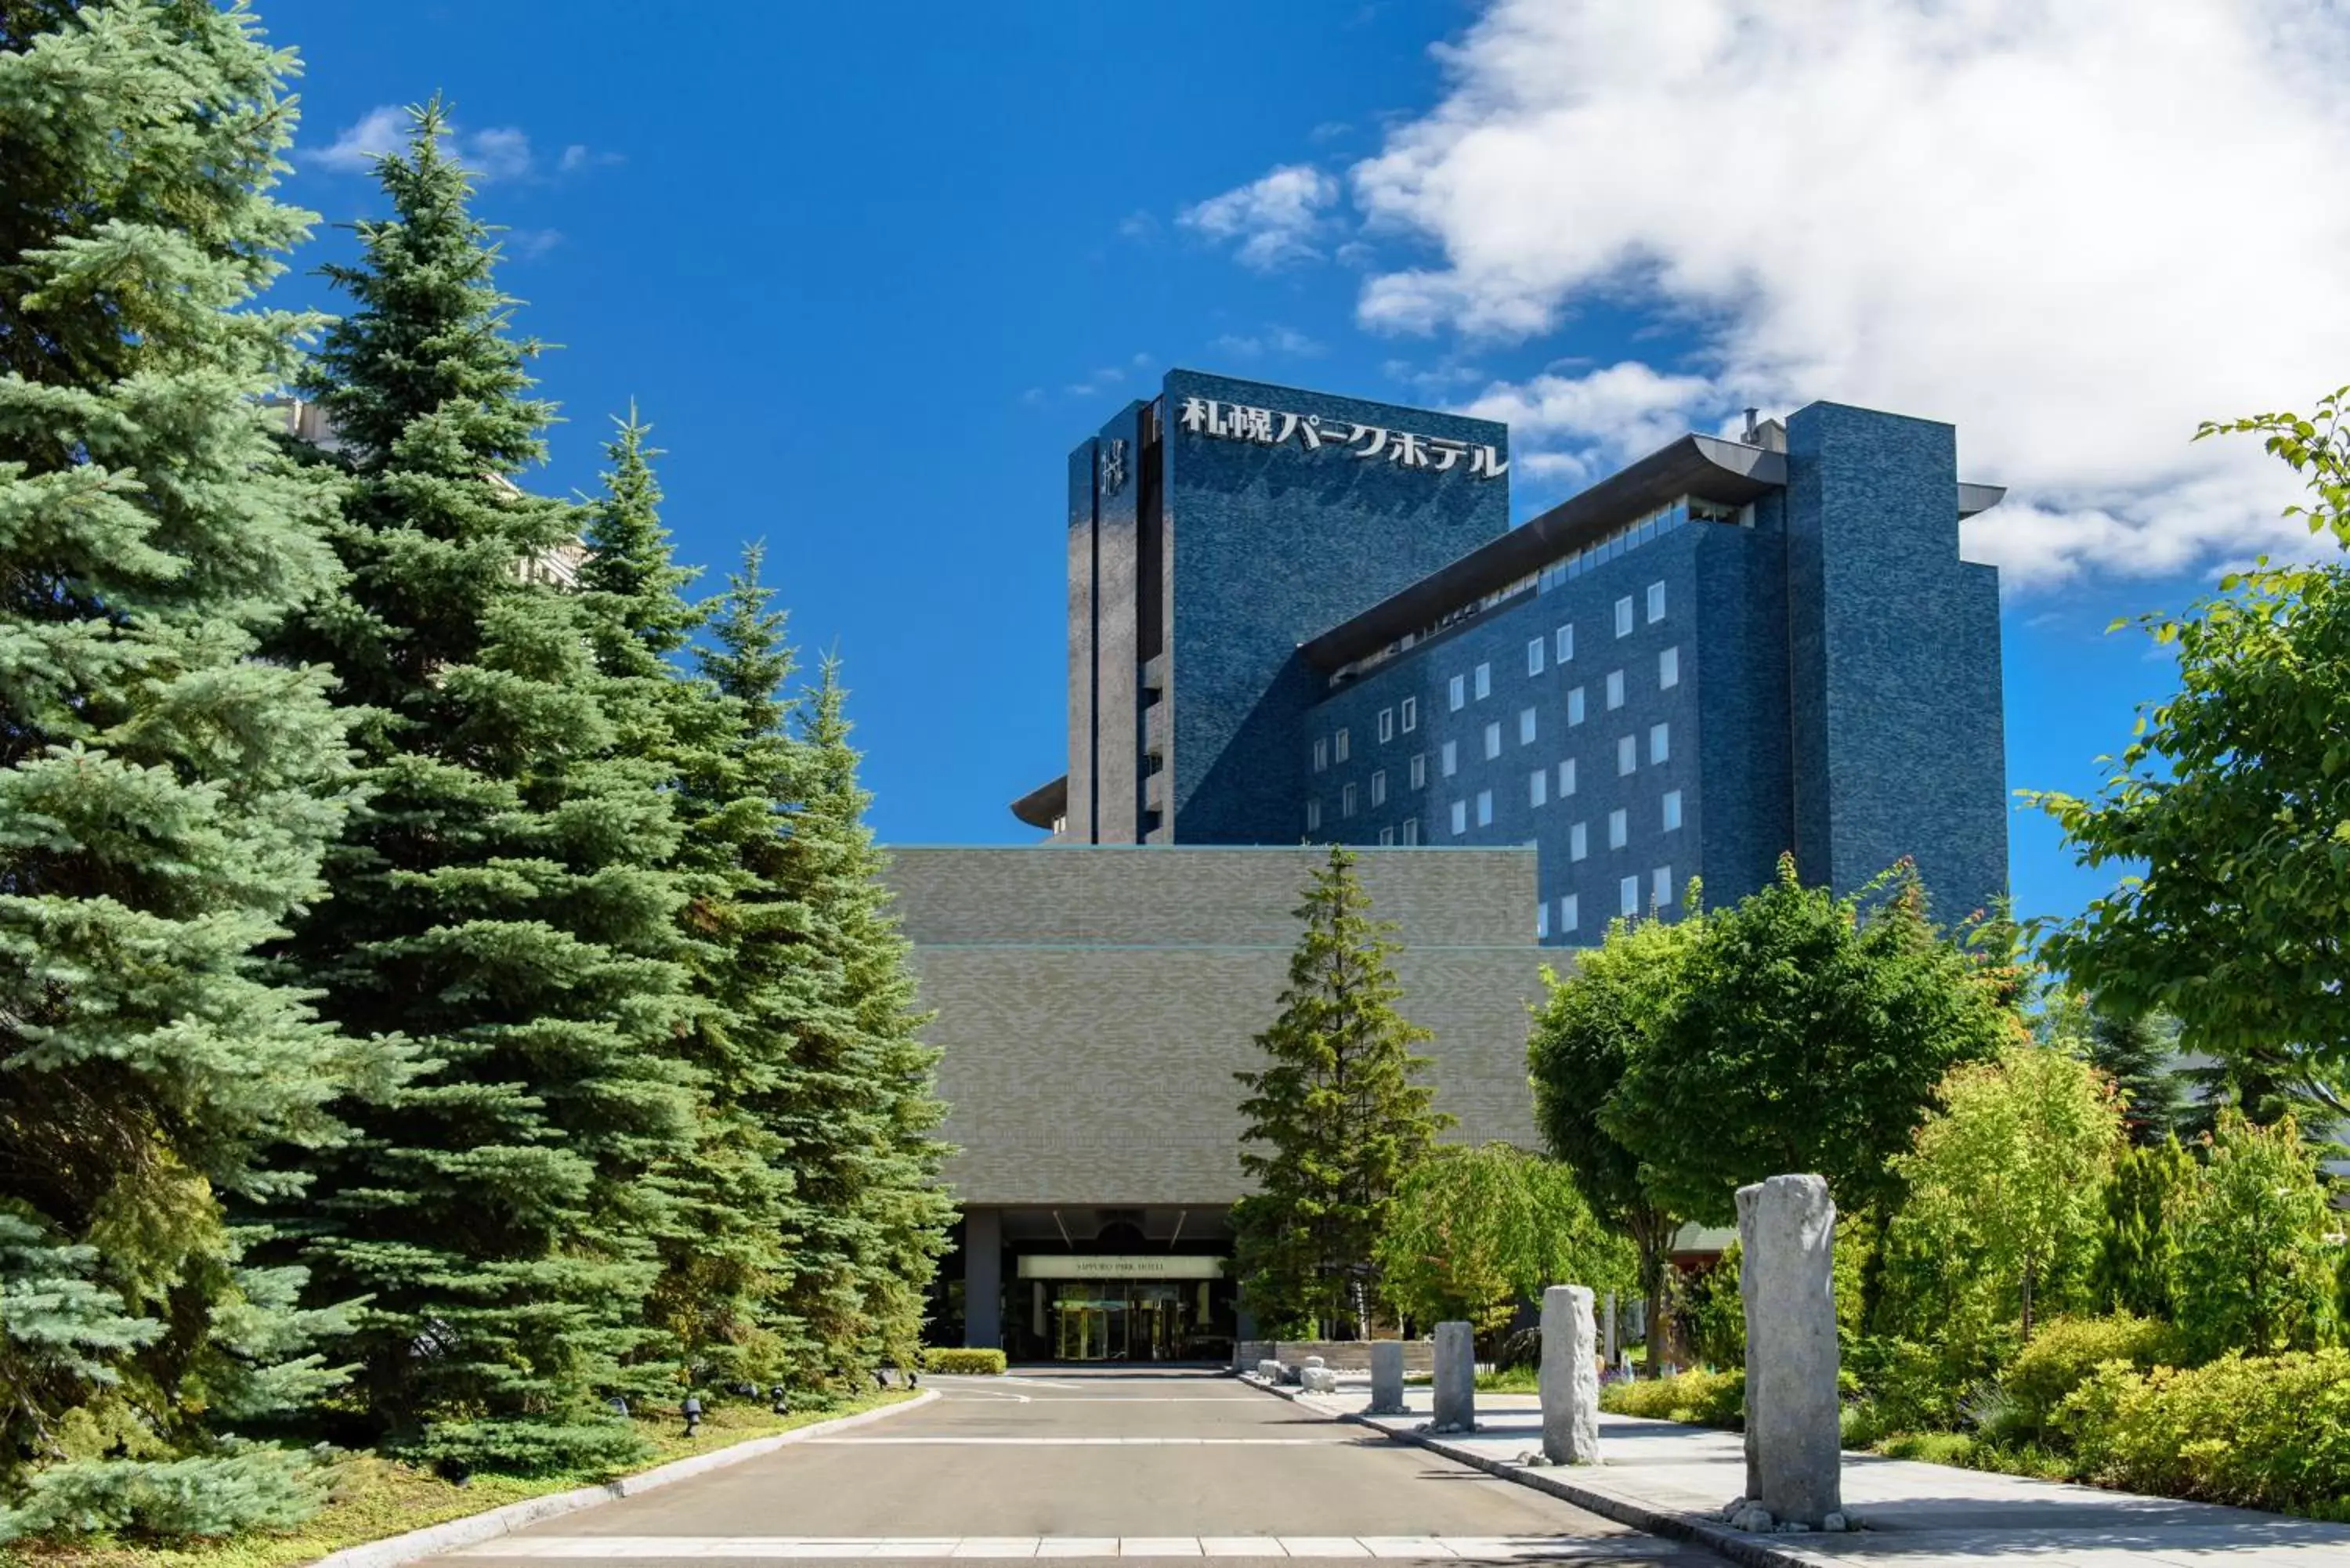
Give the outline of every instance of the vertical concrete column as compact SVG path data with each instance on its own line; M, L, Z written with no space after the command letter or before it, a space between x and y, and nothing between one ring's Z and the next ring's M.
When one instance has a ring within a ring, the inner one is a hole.
M963 1238L965 1345L970 1347L1000 1348L1002 1345L1001 1215L994 1209L972 1209L965 1211Z
M1564 1285L1546 1288L1542 1302L1539 1384L1544 1457L1555 1464L1590 1464L1598 1462L1596 1334L1593 1293L1586 1287Z
M1474 1428L1474 1346L1471 1324L1457 1321L1437 1324L1434 1337L1434 1412L1431 1429L1439 1433L1471 1431Z
M1370 1345L1371 1396L1368 1414L1403 1414L1407 1408L1404 1398L1404 1354L1402 1342L1395 1340L1378 1340Z
M1841 1529L1838 1350L1833 1282L1833 1244L1835 1212L1825 1179L1815 1175L1782 1175L1738 1189L1736 1201L1742 1252L1741 1288L1747 1338L1746 1408L1747 1492L1730 1521L1740 1529L1761 1530L1783 1522L1812 1528Z

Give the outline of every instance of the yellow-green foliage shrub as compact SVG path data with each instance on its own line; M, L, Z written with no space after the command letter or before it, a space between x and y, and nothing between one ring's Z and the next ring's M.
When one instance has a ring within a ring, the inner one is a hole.
M922 1352L923 1369L931 1373L951 1375L1001 1375L1007 1370L1007 1357L1002 1349L961 1347L930 1347Z
M2254 1359L2232 1354L2198 1368L2144 1371L2111 1362L2096 1369L2059 1407L2053 1424L2070 1442L2084 1479L2119 1489L2334 1519L2350 1519L2350 1351L2331 1349Z
M2176 1335L2166 1324L2125 1314L2099 1318L2059 1318L2044 1324L2002 1373L2001 1386L2009 1402L2011 1421L2037 1437L2044 1436L2058 1407L2104 1363L2117 1360L2145 1372L2165 1359L2177 1359Z
M1743 1371L1711 1372L1691 1371L1672 1377L1607 1385L1601 1389L1600 1407L1614 1413L1734 1429L1742 1427L1744 1378Z

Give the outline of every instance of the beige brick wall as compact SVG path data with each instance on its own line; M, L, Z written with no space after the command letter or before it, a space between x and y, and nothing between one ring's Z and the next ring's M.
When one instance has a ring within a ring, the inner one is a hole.
M1262 1059L1252 1037L1272 1020L1296 936L1298 892L1323 853L1308 849L1061 846L896 849L890 878L914 950L924 1005L938 1012L927 1038L941 1050L941 1091L952 1107L944 1136L962 1148L947 1171L965 1205L1222 1205L1240 1195L1238 1087L1231 1075ZM1523 1059L1527 1003L1538 993L1541 954L1532 942L1535 856L1530 848L1359 850L1363 879L1380 917L1398 921L1405 1013L1436 1033L1427 1047L1439 1106L1460 1119L1453 1139L1534 1141Z

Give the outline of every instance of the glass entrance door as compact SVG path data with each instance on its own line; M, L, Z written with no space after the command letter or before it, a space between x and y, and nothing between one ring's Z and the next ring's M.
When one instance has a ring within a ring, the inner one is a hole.
M1056 1359L1071 1361L1095 1361L1121 1358L1126 1355L1128 1319L1127 1302L1088 1286L1085 1295L1065 1294L1054 1303Z

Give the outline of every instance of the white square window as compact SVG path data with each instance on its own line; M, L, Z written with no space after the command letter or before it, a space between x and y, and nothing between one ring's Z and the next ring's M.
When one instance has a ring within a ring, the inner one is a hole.
M1669 907L1673 901L1671 871L1669 867L1660 867L1654 869L1651 876L1651 900L1653 905L1659 909Z
M1474 691L1476 698L1482 700L1491 694L1491 663L1481 662L1474 669Z
M1521 744L1530 744L1535 740L1537 724L1536 710L1530 706L1521 710L1518 719L1518 738Z
M1450 710L1458 711L1465 705L1465 677L1454 674L1450 680L1448 689Z
M1677 789L1664 793L1661 801L1661 829L1668 832L1679 829L1682 825L1682 794Z
M1579 725L1585 721L1585 689L1577 685L1567 693L1567 722L1570 726Z
M1536 912L1535 931L1538 940L1547 939L1549 935L1549 906L1545 899L1538 904Z
M1370 804L1374 806L1385 805L1387 797L1387 774L1385 769L1373 772L1370 780Z
M1452 777L1457 771L1457 750L1455 742L1447 739L1440 746L1440 772L1443 777Z
M1586 824L1579 822L1571 826L1569 837L1570 860L1578 862L1586 858L1587 854Z
M1394 733L1394 710L1390 708L1382 708L1379 712L1378 722L1379 741L1385 742L1392 740Z
M1408 734L1417 730L1417 697L1405 697L1400 703L1400 730Z
M1579 928L1579 896L1573 894L1561 896L1559 902L1559 929L1562 934L1572 932Z
M1347 762L1350 756L1349 730L1342 727L1336 732L1334 753L1336 761L1342 763Z
M1501 749L1501 724L1497 722L1491 722L1484 728L1484 756L1489 760L1499 756Z
M1574 656L1574 628L1571 623L1557 628L1554 635L1555 663L1564 664L1571 661Z
M1610 848L1621 848L1626 846L1628 839L1628 808L1616 808L1610 812L1608 819L1608 840Z
M1618 739L1617 756L1619 776L1630 774L1636 771L1638 764L1638 753L1637 737L1627 734Z
M1390 826L1380 828L1379 844L1383 846L1392 846L1396 841L1396 828Z
M1416 753L1409 759L1409 787L1416 791L1424 788L1426 784L1425 753Z
M1678 653L1678 645L1659 650L1658 664L1659 690L1669 690L1678 685L1679 678Z
M1319 830L1321 824L1321 809L1318 798L1307 800L1305 813L1307 832L1311 833Z
M1420 841L1418 817L1407 818L1402 825L1402 843L1407 846L1415 846Z
M1639 911L1639 877L1635 875L1621 878L1619 885L1619 912L1626 917L1636 917Z
M1489 788L1479 792L1476 797L1477 823L1480 826L1491 826L1492 819L1492 793Z
M1313 768L1317 773L1326 771L1328 764L1328 744L1326 737L1317 737L1314 743L1313 755Z
M1615 607L1615 622L1616 635L1619 638L1630 635L1634 629L1635 621L1634 600L1629 595L1617 599Z
M1342 788L1341 815L1345 818L1350 818L1356 814L1357 801L1357 785L1349 781Z
M1530 805L1536 807L1544 805L1547 800L1549 774L1546 769L1537 769L1529 774L1529 795Z
M1572 796L1577 792L1577 766L1575 759L1566 759L1557 763L1557 794L1562 798Z
M1670 750L1669 723L1659 722L1651 726L1648 732L1648 761L1652 765L1669 761Z
M1458 836L1465 833L1467 825L1466 801L1455 800L1450 805L1451 828L1453 835Z
M1526 645L1527 663L1527 671L1530 676L1543 673L1544 667L1544 642L1540 637L1530 640Z
M1660 581L1650 584L1647 588L1646 607L1646 620L1651 624L1660 621L1666 616L1666 583Z
M1625 701L1625 684L1624 670L1619 670L1608 672L1605 680L1605 706L1611 711L1622 706Z

